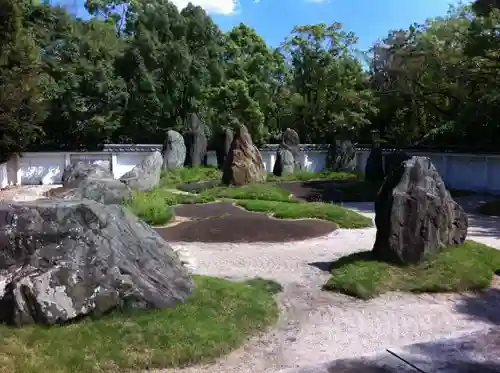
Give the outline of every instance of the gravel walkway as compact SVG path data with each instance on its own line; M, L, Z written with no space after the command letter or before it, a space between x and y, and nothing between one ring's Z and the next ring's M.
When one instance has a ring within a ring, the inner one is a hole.
M299 242L280 244L241 244L175 243L176 248L186 250L196 259L197 266L196 273L238 279L259 276L273 279L284 285L284 292L278 297L283 311L278 325L268 333L252 339L243 347L211 365L155 371L159 373L275 373L283 369L321 364L338 358L351 357L417 342L422 342L488 326L500 306L500 298L496 293L488 296L488 303L479 302L482 317L474 316L465 308L472 296L448 295L418 295L390 293L369 301L360 301L343 295L320 291L328 276L325 270L330 262L346 254L372 248L375 236L375 228L358 230L340 229L324 237ZM493 218L471 216L470 238L500 248L500 229ZM345 205L373 217L372 204Z

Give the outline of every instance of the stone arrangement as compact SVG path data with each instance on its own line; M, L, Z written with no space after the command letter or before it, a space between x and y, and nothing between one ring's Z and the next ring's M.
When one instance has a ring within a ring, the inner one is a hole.
M159 184L163 158L159 151L149 155L119 180L115 180L110 170L97 164L90 164L82 161L69 165L62 174L63 187L49 191L47 199L30 202L0 203L0 281L6 285L0 293L0 322L19 326L29 324L59 324L75 320L87 315L101 315L115 309L133 308L138 309L170 307L189 296L194 286L188 269L190 264L182 260L182 254L168 245L156 232L120 204L132 197L132 190L149 191Z
M207 149L208 144L205 125L200 119L196 113L191 113L187 115L186 125L185 144L187 151L184 166L191 167L196 167L206 165Z
M300 171L301 167L301 156L299 148L300 144L299 136L295 130L287 128L282 135L282 140L277 151L276 161L272 172L277 176L283 176L292 174L295 172Z
M222 183L226 185L244 185L254 183L264 182L266 178L266 174L259 149L254 144L246 126L242 125L236 131L228 153L225 160L222 172Z
M183 167L186 159L186 146L183 138L181 134L173 130L168 130L166 140L163 149L163 169L177 169Z
M377 229L376 241L373 249L374 255L382 260L406 264L415 264L438 253L448 246L462 244L465 240L467 234L468 224L467 216L462 207L454 201L435 167L428 157L413 157L405 160L388 175L375 201L375 222Z

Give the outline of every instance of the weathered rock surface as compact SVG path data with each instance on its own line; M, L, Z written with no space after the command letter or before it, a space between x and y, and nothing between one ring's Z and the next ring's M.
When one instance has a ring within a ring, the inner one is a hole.
M273 173L277 176L281 176L299 171L301 168L301 156L299 147L300 145L300 140L296 131L288 127L283 133L281 142L277 151L276 161L273 168Z
M380 182L384 180L385 175L384 171L384 167L383 152L379 146L373 146L367 160L365 167L365 180L371 182Z
M155 152L145 157L143 161L137 165L130 171L124 174L120 179L120 181L136 191L150 191L159 184L163 161L162 155L158 152Z
M466 237L468 225L467 216L462 207L453 200L444 183L430 159L425 157L412 157L388 175L375 201L375 221L377 229L376 241L373 250L375 254L379 259L407 264L417 263L430 256L436 254L448 246L463 243Z
M167 137L164 145L163 154L163 169L174 169L183 168L186 157L186 148L185 144L184 139L181 134L176 131L170 130L167 133Z
M50 190L47 194L47 196L67 200L78 200L87 199L105 204L119 204L132 197L131 189L126 185L118 180L114 180L112 172L98 165L80 162L68 166L63 173L63 187Z
M62 184L65 186L81 180L89 178L102 179L113 179L113 175L111 171L97 164L92 164L87 162L79 161L68 165L64 171L62 177Z
M205 126L196 113L189 113L187 119L187 129L185 137L185 143L187 151L185 162L185 166L190 167L196 167L206 164L207 148L208 143L207 139Z
M125 184L117 180L111 179L101 179L88 178L78 181L61 188L52 189L46 194L50 197L66 200L81 200L86 199L108 205L115 204L120 204L124 201L130 199L132 195L131 189Z
M241 125L238 129L235 134L223 168L222 183L226 185L244 185L254 183L264 182L266 176L260 151L253 144L250 134L245 126Z
M118 206L107 206L91 201L68 201L40 200L35 202L13 203L0 203L0 282L4 285L0 290L0 320L14 325L63 323L89 314L99 315L114 309L142 309L170 307L189 296L193 287L192 279L181 263L178 256L166 242L146 224L122 207Z
M225 159L230 149L231 145L234 135L233 131L230 129L226 129L218 136L216 148L216 153L218 168L222 170L224 163Z
M352 142L348 140L343 141L341 140L335 140L330 146L328 153L328 164L333 170L338 171L354 171L356 167L355 159L356 151L354 146Z

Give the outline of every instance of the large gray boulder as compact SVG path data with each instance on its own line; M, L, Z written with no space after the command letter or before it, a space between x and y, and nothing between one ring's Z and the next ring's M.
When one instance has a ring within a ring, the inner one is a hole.
M102 179L113 179L113 175L110 170L98 164L85 162L83 161L78 161L67 166L64 171L62 177L62 184L65 186L69 185L87 178Z
M132 198L132 191L126 184L114 179L85 178L79 181L76 181L64 187L50 190L47 194L50 197L66 200L81 200L86 199L108 205L113 204L120 204L128 199Z
M68 166L63 173L63 187L50 190L46 195L49 197L67 200L80 200L87 199L105 204L119 204L132 197L131 189L126 185L118 180L115 180L111 171L96 164L90 164L82 162L78 162Z
M277 151L276 160L273 169L273 173L277 176L282 176L300 171L301 167L300 141L298 133L294 130L288 127L283 133L281 142Z
M116 205L108 206L90 201L70 201L40 200L34 202L0 203L0 281L3 285L0 290L0 321L15 325L64 323L87 315L99 315L117 309L149 309L171 307L189 296L193 288L192 279L174 251L159 235L125 208Z
M176 131L170 130L167 133L167 137L165 143L163 151L163 169L174 169L183 168L186 157L186 148L185 144L184 139L181 134Z
M160 152L155 152L147 156L146 156L144 160L137 165L130 171L124 174L120 179L120 181L137 191L150 191L159 184L163 162L163 158Z
M186 124L186 128L185 143L187 151L185 162L185 166L190 167L196 167L206 165L207 149L208 144L205 125L200 119L196 113L191 113L187 115Z
M425 157L414 157L403 162L401 166L395 169L386 178L375 201L375 222L377 229L376 241L373 250L376 257L382 260L406 264L415 264L438 253L450 245L462 244L466 237L468 225L467 216L462 207L453 200L442 179L429 158Z

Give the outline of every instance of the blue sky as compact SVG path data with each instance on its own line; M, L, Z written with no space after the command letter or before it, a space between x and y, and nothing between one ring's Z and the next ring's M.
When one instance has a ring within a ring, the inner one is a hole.
M414 22L422 22L431 17L444 15L451 3L457 4L457 0L306 0L191 0L194 4L202 6L210 13L214 20L223 30L227 30L241 22L245 23L256 29L259 34L272 46L277 46L289 33L294 26L307 24L341 22L346 30L353 31L359 38L359 48L368 49L376 40L385 36L390 29L406 28ZM83 16L85 12L83 5L84 0L70 0L74 11L78 8L78 14ZM189 0L172 0L180 7L184 7ZM67 4L68 0L58 0Z

